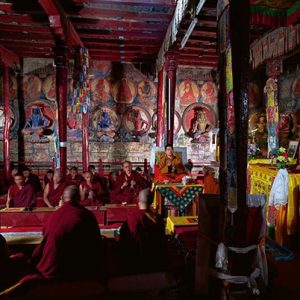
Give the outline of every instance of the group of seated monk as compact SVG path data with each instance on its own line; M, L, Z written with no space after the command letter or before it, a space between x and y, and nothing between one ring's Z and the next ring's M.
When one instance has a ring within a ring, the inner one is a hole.
M123 164L123 169L117 174L110 176L108 181L97 174L93 165L89 166L89 170L80 175L76 167L71 167L64 181L59 170L54 171L49 170L44 177L43 184L43 199L45 204L49 207L57 207L62 197L63 192L66 187L72 185L78 186L80 191L80 204L87 206L95 206L102 205L107 202L118 204L137 203L137 196L140 190L149 187L150 182L146 176L140 172L133 170L131 162L125 161ZM30 208L36 206L37 195L42 189L38 176L30 172L28 168L24 169L21 174L15 167L12 172L13 183L10 185L7 196L6 207L26 207Z
M133 170L132 165L130 161L124 161L122 170L111 173L108 180L104 177L99 176L96 171L94 166L90 165L87 171L80 175L76 166L74 166L69 169L64 181L59 171L49 170L46 174L43 181L43 189L37 175L33 174L28 168L24 168L21 174L17 168L13 168L11 181L13 181L8 191L6 207L32 207L36 206L36 194L43 190L43 199L45 204L49 207L54 207L58 206L65 188L70 185L76 185L80 188L81 204L87 206L102 205L108 202L115 204L132 204L137 203L137 196L139 191L150 186L151 181L148 175L143 173L140 168ZM160 153L155 168L154 182L180 182L185 175L190 174L191 166L182 164L182 160L174 151L172 145L169 144L165 146L165 151ZM204 183L207 187L205 192L212 193L218 193L218 184L211 175L209 170L205 170Z
M138 208L127 216L127 221L121 226L119 242L117 240L114 254L105 251L104 240L101 236L99 226L93 213L80 204L81 198L78 186L70 185L64 189L61 207L52 213L46 222L43 229L43 240L37 246L29 259L25 259L19 254L19 261L15 255L11 257L4 238L0 235L0 260L1 264L0 277L0 288L4 289L18 281L23 283L39 280L62 280L103 279L107 277L109 266L105 267L106 256L116 255L109 260L120 263L121 272L114 275L124 274L126 267L125 273L160 271L165 268L166 259L165 250L165 240L164 225L161 218L150 209L152 197L148 189L141 190L138 195Z

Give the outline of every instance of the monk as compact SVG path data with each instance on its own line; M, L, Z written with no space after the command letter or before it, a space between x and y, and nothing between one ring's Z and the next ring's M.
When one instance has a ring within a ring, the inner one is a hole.
M101 185L99 181L97 182L93 181L93 174L88 171L83 173L83 176L85 180L80 185L80 193L81 199L80 204L86 206L101 205L102 203L101 199L102 197L103 191L101 187Z
M45 175L44 174L43 183L43 188L44 190L46 186L49 182L53 182L54 171L50 169L49 169Z
M30 169L26 167L26 168L23 169L23 175L25 179L25 183L27 184L31 184L33 186L36 193L42 191L42 188L41 183L38 176L37 175L32 173Z
M170 143L165 146L165 152L160 155L156 168L155 173L155 179L153 179L157 182L166 182L164 181L173 182L180 182L182 178L186 175L184 167L180 158L174 152L173 147Z
M219 194L219 184L215 178L214 175L214 171L212 168L208 167L204 167L203 169L204 175L204 193L211 194Z
M56 207L58 206L63 194L64 188L65 190L66 185L62 180L61 173L57 169L54 173L53 177L53 181L50 181L46 186L44 190L43 200L48 207Z
M79 204L80 200L79 190L76 185L68 186L64 191L63 196L63 205L49 217L43 229L43 240L36 248L31 259L34 264L39 278L66 280L75 280L96 278L101 271L101 266L100 262L101 254L101 239L100 230L95 217L91 212Z
M0 291L1 291L15 284L20 279L25 275L30 272L30 267L29 262L25 256L21 253L11 254L6 242L5 238L0 234L0 287Z
M122 253L128 266L132 271L139 272L158 271L164 268L166 260L165 246L166 239L163 218L150 209L153 199L152 193L151 195L148 188L140 191L138 199L138 203L139 209L128 214L126 222L122 226L120 232L120 239L119 241Z
M24 207L31 208L36 206L36 194L34 188L31 184L25 184L25 180L23 174L19 173L14 176L14 181L15 183L9 188L7 198L6 207Z
M72 168L71 166L69 173L66 178L66 184L69 185L75 185L79 186L84 179L83 178L79 173L78 175L78 171L77 167L73 166Z
M123 169L122 173L118 177L116 182L115 182L113 191L111 191L110 196L110 202L113 203L120 204L137 203L137 198L139 191L148 187L148 182L138 173L132 170L132 163L126 160L123 164Z

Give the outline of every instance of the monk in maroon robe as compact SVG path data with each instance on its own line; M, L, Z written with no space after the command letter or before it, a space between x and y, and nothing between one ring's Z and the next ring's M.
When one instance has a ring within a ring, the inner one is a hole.
M113 191L111 191L110 196L110 202L118 204L133 203L137 203L137 197L139 192L143 189L147 188L149 184L138 172L132 170L132 163L126 160L123 164L123 171L118 177L115 183Z
M73 166L72 168L71 166L70 173L67 175L66 180L66 185L75 185L79 186L84 180L82 176L79 173L78 175L78 171L77 167Z
M61 174L59 171L55 171L55 172L53 176L53 181L51 181L46 185L43 198L45 203L48 207L54 207L58 206L63 194L64 189L66 188L66 184L60 180L62 180Z
M85 181L80 184L80 191L81 199L80 204L86 206L100 205L102 204L102 200L101 200L103 192L101 185L99 181L97 182L93 181L93 176L92 174L89 170L88 172L84 172L83 176L85 180Z
M54 171L50 169L49 169L45 175L44 174L43 183L43 188L44 190L46 186L49 182L53 182Z
M25 168L24 170L23 168L23 175L25 179L25 183L27 184L31 184L33 187L36 193L42 191L42 186L38 176L35 174L31 173L31 170L29 168Z
M150 208L153 198L148 189L145 189L141 191L140 190L138 203L139 209L128 214L126 222L122 225L120 233L120 249L123 255L125 263L131 271L138 272L159 271L165 268L166 262L166 242L164 224L163 219Z
M101 253L101 239L100 230L95 217L91 212L79 204L80 198L79 190L76 185L66 187L63 194L63 205L49 217L43 229L43 240L37 247L33 253L32 260L36 268L39 278L66 280L75 280L95 278L100 274L103 268L100 263Z
M14 180L15 184L14 184L10 187L8 191L6 207L35 207L36 205L36 194L34 188L31 184L25 184L24 176L19 173L14 176Z

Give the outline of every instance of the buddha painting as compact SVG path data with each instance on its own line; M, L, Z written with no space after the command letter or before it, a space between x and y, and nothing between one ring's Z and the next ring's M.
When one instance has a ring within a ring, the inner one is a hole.
M108 111L103 110L100 114L99 121L98 119L97 126L97 136L99 141L108 142L113 142L114 140L115 133L116 129L113 120Z

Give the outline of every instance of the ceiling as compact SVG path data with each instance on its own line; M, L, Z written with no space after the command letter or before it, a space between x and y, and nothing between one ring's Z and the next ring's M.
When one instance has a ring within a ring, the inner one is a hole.
M154 64L170 23L172 19L176 5L176 0L43 0L0 0L0 44L10 50L19 57L31 57L50 58L54 57L53 48L63 33L63 27L57 25L57 14L53 4L58 4L60 14L62 12L61 23L68 26L68 35L74 37L75 42L79 40L88 49L92 59L120 62L147 63ZM216 50L217 33L216 12L217 0L207 0L199 14L197 23L185 46L180 50L180 45L194 17L194 10L192 5L181 24L176 45L179 49L179 64L183 65L210 68L216 68L218 58ZM252 5L264 5L264 3L275 3L279 1L263 0L251 0ZM262 34L269 29L256 25L254 36ZM296 1L284 0L282 6L288 6Z

